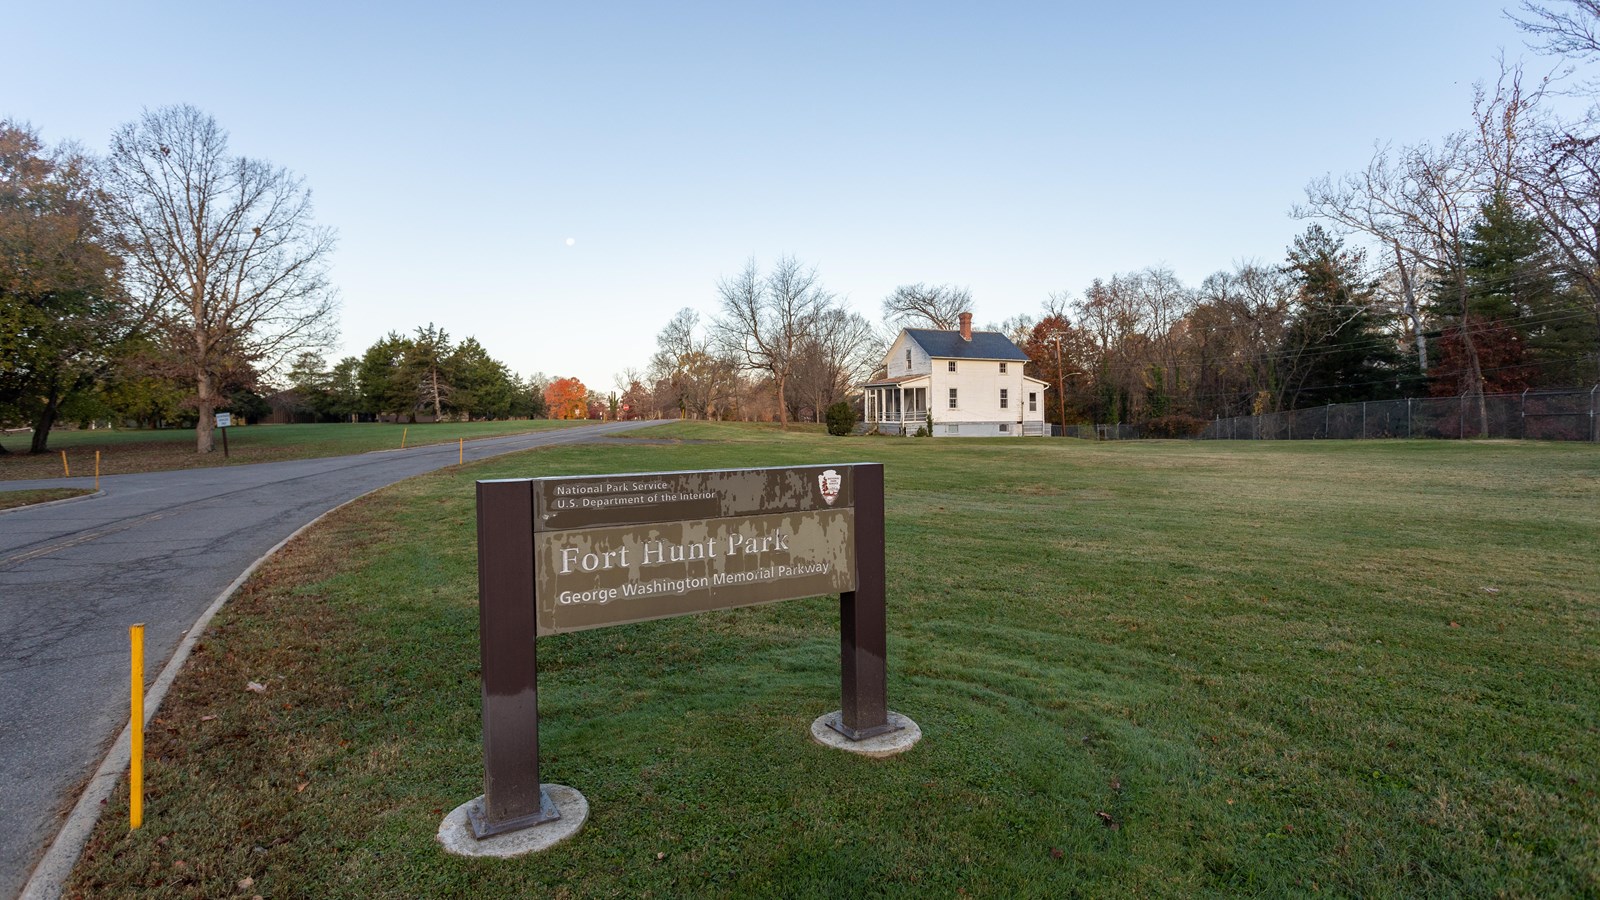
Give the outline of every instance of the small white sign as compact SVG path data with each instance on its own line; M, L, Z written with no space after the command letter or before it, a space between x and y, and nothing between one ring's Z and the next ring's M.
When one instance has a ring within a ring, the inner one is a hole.
M215 413L215 425L219 428L231 427L231 413Z

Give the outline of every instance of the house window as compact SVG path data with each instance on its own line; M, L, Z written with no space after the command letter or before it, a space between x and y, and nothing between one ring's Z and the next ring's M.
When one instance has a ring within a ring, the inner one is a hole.
M1002 410L1008 408L1008 389L1000 389L999 394L999 406Z
M998 429L1002 433L1009 433L1009 423L999 423Z
M950 360L947 364L947 371L952 372L956 372L956 361Z
M957 408L957 388L949 388L949 396L948 405L952 410Z
M999 374L1007 374L1007 362L999 362Z
M909 371L911 367L911 351L909 347L905 350L905 362L907 370Z
M1028 396L1029 408L1029 412L1037 412L1037 392L1030 392Z
M955 434L959 433L959 426L955 424L948 424L947 427L947 434Z

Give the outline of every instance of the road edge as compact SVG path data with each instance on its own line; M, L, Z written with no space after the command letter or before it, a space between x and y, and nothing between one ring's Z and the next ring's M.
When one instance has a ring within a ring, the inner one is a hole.
M0 516L23 511L82 501L106 496L106 490L98 489L87 494L9 508L0 510Z
M131 725L125 725L100 765L92 776L43 856L33 869L17 900L59 900L65 883L98 821L102 805L130 765ZM220 593L190 628L146 694L144 702L146 725L150 722L193 649L214 616L261 565L295 539L333 513L390 485L385 485L352 498L323 512L281 540L253 562ZM60 502L69 502L86 498L69 498Z

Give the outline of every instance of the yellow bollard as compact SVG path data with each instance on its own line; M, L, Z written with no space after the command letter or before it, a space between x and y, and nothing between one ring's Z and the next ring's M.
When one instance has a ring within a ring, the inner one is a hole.
M409 428L403 428L402 440L401 449L405 449L406 441L406 436Z
M100 465L100 461L101 451L97 450L95 453L95 490L99 491Z
M130 625L131 664L130 769L130 830L135 830L142 826L144 717L143 696L144 640L144 624Z
M460 438L458 441L458 465L464 463L464 438Z
M68 463L67 456L64 450L60 451L63 465L64 477L70 477L70 470Z

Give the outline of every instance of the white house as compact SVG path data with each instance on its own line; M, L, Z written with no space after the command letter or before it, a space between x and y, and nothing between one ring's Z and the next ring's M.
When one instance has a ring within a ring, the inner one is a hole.
M1002 333L971 330L971 313L961 313L959 330L903 329L887 351L884 376L864 384L866 429L889 433L914 433L930 421L932 436L1043 436L1046 432L1044 420L1046 382L1026 375L1023 371L1029 357Z

